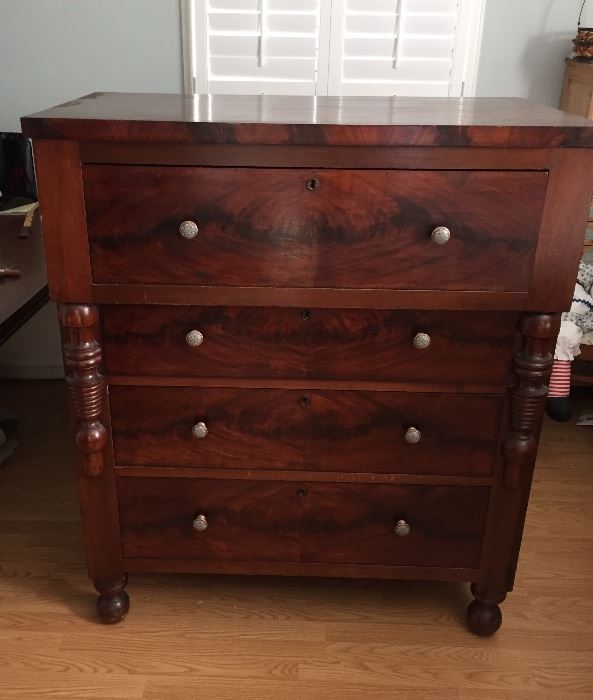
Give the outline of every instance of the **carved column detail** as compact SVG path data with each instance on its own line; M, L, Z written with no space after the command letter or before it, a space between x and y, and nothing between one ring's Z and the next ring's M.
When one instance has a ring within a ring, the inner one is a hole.
M518 330L521 335L521 343L513 358L513 369L515 381L510 391L510 427L503 443L504 469L504 483L509 488L516 491L521 485L523 471L534 463L537 451L539 427L543 411L544 401L548 391L547 383L553 364L552 344L556 338L559 330L560 314L523 313L519 321Z
M62 330L62 347L66 379L73 407L74 416L77 422L77 431L75 437L75 443L81 454L83 473L89 477L96 477L103 472L103 453L107 440L106 430L100 421L104 401L105 383L100 371L102 359L102 352L97 333L99 316L97 307L92 305L72 304L59 304L59 319Z

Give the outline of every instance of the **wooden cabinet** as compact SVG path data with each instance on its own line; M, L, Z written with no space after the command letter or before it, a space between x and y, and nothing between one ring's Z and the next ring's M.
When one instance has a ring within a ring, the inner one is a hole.
M500 603L512 589L559 313L568 307L593 185L593 123L520 100L369 98L197 97L100 94L23 119L24 132L34 140L51 295L59 304L65 367L71 402L89 575L99 592L98 611L103 622L117 622L128 612L127 572L165 571L407 578L468 581L475 596L467 615L473 632L494 633L501 623Z
M584 116L590 119L593 118L593 63L585 62L568 58L565 60L566 66L560 108L569 113L576 115Z

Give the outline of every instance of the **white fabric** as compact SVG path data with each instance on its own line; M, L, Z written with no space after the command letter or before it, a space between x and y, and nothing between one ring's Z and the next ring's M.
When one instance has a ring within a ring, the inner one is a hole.
M582 338L583 332L581 328L571 321L562 321L556 347L554 358L558 360L566 360L571 361L580 354L580 343Z
M562 320L554 357L559 360L572 360L580 354L580 344L584 342L593 345L593 299L591 295L593 291L593 266L580 262L573 300L570 311L562 314ZM588 340L583 340L585 335Z

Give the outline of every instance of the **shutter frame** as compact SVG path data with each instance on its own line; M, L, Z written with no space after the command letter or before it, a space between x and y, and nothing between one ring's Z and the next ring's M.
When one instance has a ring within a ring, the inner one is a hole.
M458 96L474 94L485 0L181 0L182 6L185 90L189 92L269 93L323 95L401 95ZM261 2L266 13L264 32L258 32L257 9ZM263 51L263 60L258 61L258 45ZM421 33L425 21L428 32Z

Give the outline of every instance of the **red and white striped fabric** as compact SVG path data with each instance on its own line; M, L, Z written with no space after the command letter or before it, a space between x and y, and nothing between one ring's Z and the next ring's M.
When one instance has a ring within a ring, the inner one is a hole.
M571 368L571 361L565 360L560 360L556 359L553 366L549 384L549 390L548 397L551 398L565 397L569 396L570 390Z

